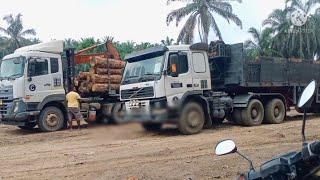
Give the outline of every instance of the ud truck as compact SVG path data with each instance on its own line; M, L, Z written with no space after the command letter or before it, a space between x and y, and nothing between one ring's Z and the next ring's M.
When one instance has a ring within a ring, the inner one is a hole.
M63 41L53 41L46 43L42 43L25 47L18 49L12 54L6 56L1 60L0 73L0 122L3 124L19 126L22 129L33 129L37 124L41 131L48 132L59 130L67 126L67 119L68 119L65 96L73 85L73 79L75 75L75 68L78 57L82 63L89 63L85 60L90 60L90 54L82 54L85 52L81 50L81 54L75 54L73 49L64 49ZM114 110L119 98L118 92L106 93L103 97L91 97L87 98L86 103L82 109L84 116L88 118L89 112L94 112L107 118L112 116L112 110ZM89 50L98 46L95 46L86 50Z
M126 57L126 65L120 90L120 96L125 121L139 121L146 130L159 130L164 123L175 123L182 134L194 134L199 132L204 128L208 128L227 119L243 126L255 126L264 123L282 123L286 117L286 113L291 107L295 107L303 88L313 79L320 81L320 65L312 61L296 61L284 58L262 57L251 59L245 55L243 44L228 45L221 42L214 42L209 45L201 43L190 45L183 45L152 48L131 54ZM308 112L320 112L320 92L317 88L316 98Z

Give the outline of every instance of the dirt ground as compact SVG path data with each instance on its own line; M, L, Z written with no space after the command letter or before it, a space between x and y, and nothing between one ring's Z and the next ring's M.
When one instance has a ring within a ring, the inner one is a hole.
M199 134L190 136L180 135L175 127L166 127L161 131L152 133L144 131L139 124L130 124L118 126L90 126L79 131L75 130L71 132L67 130L51 133L27 132L11 126L0 126L0 179L90 179L234 179L240 172L248 170L248 163L235 154L219 157L213 155L214 147L219 140L231 138L236 141L239 151L247 155L254 161L256 166L278 154L293 150L298 150L301 146L301 137L300 133L301 115L292 115L286 123L278 125L265 125L257 127L241 127L228 123L212 129L206 130ZM316 116L310 116L307 126L307 132L308 140L320 139L320 118Z

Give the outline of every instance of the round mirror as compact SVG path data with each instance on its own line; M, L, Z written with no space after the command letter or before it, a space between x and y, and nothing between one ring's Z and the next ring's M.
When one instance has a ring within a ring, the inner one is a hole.
M232 140L226 140L219 142L216 147L215 150L215 154L219 156L228 154L233 153L237 151L237 148L234 141Z
M298 103L298 107L301 108L302 108L306 105L308 104L308 103L312 98L315 93L316 89L316 82L314 79L304 90L302 93L302 94Z

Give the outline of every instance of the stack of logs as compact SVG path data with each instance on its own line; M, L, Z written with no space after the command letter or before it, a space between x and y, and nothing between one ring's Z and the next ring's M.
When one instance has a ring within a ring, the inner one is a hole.
M75 85L77 89L80 93L105 93L109 91L110 90L119 90L122 78L122 76L123 70L125 66L125 62L121 60L112 59L99 56L94 56L96 57L93 57L90 63L91 64L91 68L89 72L80 72L78 76L75 77L74 82Z

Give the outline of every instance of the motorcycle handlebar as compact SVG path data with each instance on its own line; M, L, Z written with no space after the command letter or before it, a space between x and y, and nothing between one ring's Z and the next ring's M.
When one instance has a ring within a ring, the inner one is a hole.
M315 142L311 144L310 145L310 150L313 154L318 155L320 155L320 142L318 141Z

